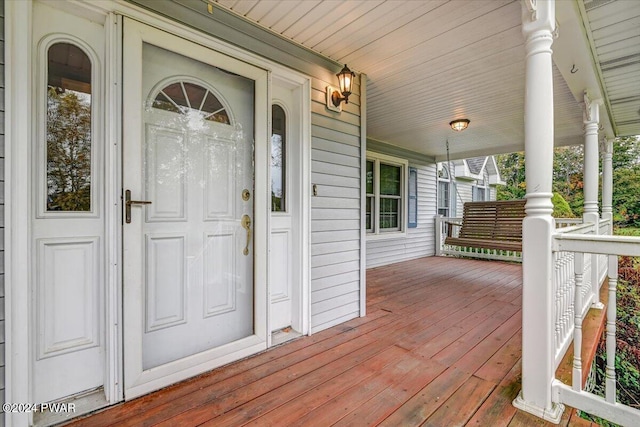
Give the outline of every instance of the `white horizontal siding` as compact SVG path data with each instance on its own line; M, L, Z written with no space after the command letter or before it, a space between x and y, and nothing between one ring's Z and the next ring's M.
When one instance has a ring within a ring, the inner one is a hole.
M311 202L311 333L316 332L359 316L360 302L360 181L360 110L359 86L355 87L356 93L343 108L342 114L327 111L325 104L325 87L336 83L314 78L312 82L312 150L311 181L317 192Z
M426 256L431 256L435 254L434 244L435 240L434 233L434 219L436 212L436 186L435 182L436 172L436 163L419 163L415 161L410 161L408 166L417 168L418 178L418 193L417 197L418 205L418 224L416 228L408 228L407 236L395 239L373 240L367 241L366 248L366 254L367 268L374 267Z
M333 301L331 304L332 309L322 312L318 312L312 308L312 319L314 323L312 330L312 332L317 332L329 328L357 317L360 308L359 301L353 301L337 307ZM342 298L334 298L334 301L343 301Z
M461 180L457 180L456 183L457 194L455 194L456 206L456 216L461 217L463 212L463 207L464 203L472 201L472 188L475 182L476 181Z
M325 277L326 278L316 278L314 283L315 287L314 292L316 292L333 287L345 285L348 285L350 283L359 280L359 271L349 271L347 272ZM347 287L345 286L345 290Z

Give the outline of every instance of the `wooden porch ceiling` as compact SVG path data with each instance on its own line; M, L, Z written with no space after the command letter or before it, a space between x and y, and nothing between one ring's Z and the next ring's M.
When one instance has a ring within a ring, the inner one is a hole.
M380 425L391 426L445 425L510 426L551 425L515 409L511 403L520 389L521 325L521 265L506 263L431 257L368 270L368 315L292 342L176 385L74 422L72 426L141 426L145 425L278 426ZM567 410L561 425L590 425Z

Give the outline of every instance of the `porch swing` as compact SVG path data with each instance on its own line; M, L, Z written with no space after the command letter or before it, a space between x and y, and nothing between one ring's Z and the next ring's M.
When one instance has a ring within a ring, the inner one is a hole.
M520 200L498 201L466 202L464 206L462 223L447 222L447 236L443 242L447 245L485 249L522 252L522 224L525 214L525 199ZM453 227L461 227L458 235L454 238Z
M525 199L505 201L481 201L464 203L462 223L447 221L447 235L443 244L461 247L503 251L522 252L522 222L525 216ZM449 171L452 171L449 155L449 142L447 138L446 144L447 160ZM456 236L453 231L454 227L461 227L459 232Z

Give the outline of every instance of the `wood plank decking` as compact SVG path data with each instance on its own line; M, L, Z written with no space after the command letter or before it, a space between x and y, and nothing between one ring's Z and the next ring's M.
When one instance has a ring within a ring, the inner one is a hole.
M165 389L76 421L72 426L241 426L370 426L512 426L553 425L516 410L511 404L520 389L521 360L521 292L522 278L520 265L497 262L430 257L368 270L368 309L366 317L353 320L308 337L304 337ZM561 425L576 426L591 425L567 409Z

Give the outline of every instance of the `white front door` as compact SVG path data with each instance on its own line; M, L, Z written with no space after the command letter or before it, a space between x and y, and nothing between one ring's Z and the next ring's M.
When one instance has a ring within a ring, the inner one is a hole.
M266 71L144 25L128 20L124 22L123 97L123 202L125 209L123 229L123 246L125 398L131 398L266 348L266 286L264 279L266 252L266 198L265 167L253 166L266 164Z

